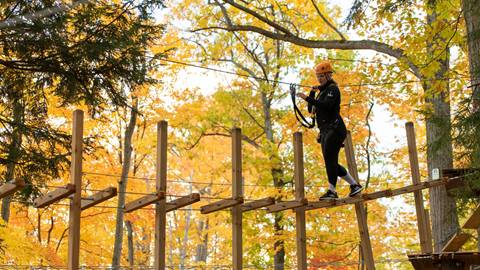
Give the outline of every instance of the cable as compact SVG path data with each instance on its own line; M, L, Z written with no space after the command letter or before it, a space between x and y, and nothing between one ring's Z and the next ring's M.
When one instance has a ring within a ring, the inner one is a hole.
M279 84L290 85L295 85L299 87L307 88L311 88L315 86L297 84L291 83L278 80L272 80L255 76L248 75L226 70L217 69L217 68L206 67L194 64L192 64L175 60L161 58L157 60L188 66L207 70L217 72L248 78L270 82L274 82ZM348 84L338 85L341 87L350 87L373 86L378 86L399 84L418 83L422 82L445 81L455 80L455 78L444 77L446 78L433 79L413 80L406 81L388 82L368 83L352 84ZM153 56L149 58L154 58Z

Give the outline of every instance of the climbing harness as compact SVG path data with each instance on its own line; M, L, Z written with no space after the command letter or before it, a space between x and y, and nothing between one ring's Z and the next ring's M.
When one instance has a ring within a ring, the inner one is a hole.
M296 93L296 88L294 84L291 84L290 87L290 93L293 105L296 118L301 124L303 126L310 129L311 127L312 129L315 125L315 117L313 116L310 124L310 122L309 122L301 112L299 108L297 107L296 102L296 97L295 99Z

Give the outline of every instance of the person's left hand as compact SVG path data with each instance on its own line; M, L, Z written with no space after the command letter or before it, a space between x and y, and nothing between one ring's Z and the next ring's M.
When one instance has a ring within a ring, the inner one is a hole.
M296 96L301 98L305 100L307 96L303 93L300 92L296 94Z

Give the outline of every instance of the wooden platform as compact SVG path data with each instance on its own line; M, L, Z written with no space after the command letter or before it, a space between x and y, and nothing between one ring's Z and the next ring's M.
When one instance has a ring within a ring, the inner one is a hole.
M470 270L470 266L475 265L480 265L480 252L449 252L438 254L439 253L429 254L409 254L408 257L413 266L417 270L434 270L443 269L441 265L448 263L455 263L458 265L458 269Z

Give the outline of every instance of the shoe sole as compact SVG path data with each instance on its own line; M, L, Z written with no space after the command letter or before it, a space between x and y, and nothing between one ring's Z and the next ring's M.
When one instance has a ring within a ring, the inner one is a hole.
M362 191L363 191L363 187L361 188L355 192L348 195L350 196L348 197L352 197L358 194Z

